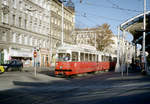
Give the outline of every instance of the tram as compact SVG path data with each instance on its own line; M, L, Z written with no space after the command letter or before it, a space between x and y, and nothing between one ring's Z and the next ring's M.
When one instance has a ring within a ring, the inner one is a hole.
M103 71L107 71L111 68L115 67L115 63L116 62L110 61L117 57L110 55L106 53L104 53L97 51L95 47L87 45L73 45L63 44L62 46L58 47L57 54L57 59L55 67L55 75L58 76L58 75L69 76L79 74L87 73L92 72Z

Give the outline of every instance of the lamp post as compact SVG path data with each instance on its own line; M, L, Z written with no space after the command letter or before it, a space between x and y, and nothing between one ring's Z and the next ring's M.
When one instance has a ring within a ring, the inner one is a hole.
M63 31L64 25L64 3L63 5L64 0L62 0L62 26L61 39L61 43L63 46L64 33L64 29Z
M143 50L142 54L143 52L142 60L144 67L144 71L146 71L146 62L145 49L145 37L146 31L145 33L146 27L146 0L144 0L144 13L143 26L144 31L143 34L143 48L142 52Z
M61 45L65 44L64 43L64 2L66 2L66 0L62 0L62 27L61 40Z
M50 20L49 18L50 22L49 27L50 27L49 34L49 42L50 54L50 60L49 60L51 65L52 61L52 40L51 27L51 5L52 1L51 0L47 0L47 2L48 2L50 7L49 12L49 16Z
M120 72L120 26L118 26L118 31L117 44L117 61L115 69L115 72Z

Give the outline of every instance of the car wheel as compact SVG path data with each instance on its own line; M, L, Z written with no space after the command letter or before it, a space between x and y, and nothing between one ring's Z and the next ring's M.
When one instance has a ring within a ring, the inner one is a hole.
M4 72L3 73L0 69L0 74L3 74Z

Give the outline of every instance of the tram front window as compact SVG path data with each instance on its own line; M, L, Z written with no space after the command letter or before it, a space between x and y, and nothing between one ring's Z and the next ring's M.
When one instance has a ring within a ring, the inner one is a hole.
M70 54L68 53L59 53L58 56L58 61L70 61Z

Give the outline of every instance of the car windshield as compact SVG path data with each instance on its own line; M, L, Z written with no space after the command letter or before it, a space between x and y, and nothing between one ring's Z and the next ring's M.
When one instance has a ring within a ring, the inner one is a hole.
M68 53L59 53L58 56L58 61L70 61L70 54Z

